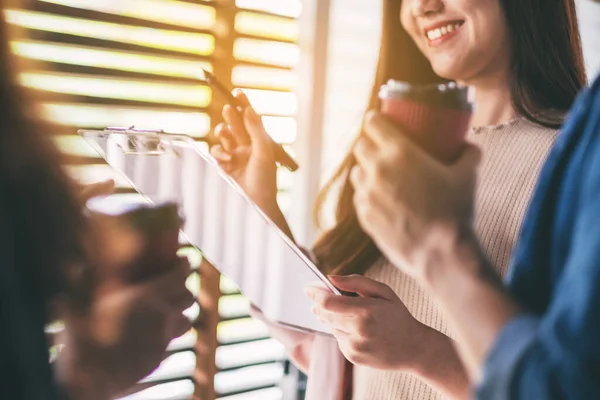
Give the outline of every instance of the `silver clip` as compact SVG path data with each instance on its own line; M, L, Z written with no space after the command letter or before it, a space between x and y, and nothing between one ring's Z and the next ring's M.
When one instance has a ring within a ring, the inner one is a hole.
M121 133L126 134L126 140L115 143L126 155L141 155L156 156L165 154L166 152L161 142L161 136L165 132L161 130L138 129L134 125L128 128L122 127L108 127L104 129L104 132L109 133Z
M78 133L87 140L98 143L98 139L106 140L110 139L125 155L142 155L149 156L172 155L177 157L181 157L181 153L175 149L174 143L185 142L191 140L189 136L181 134L168 133L161 129L142 129L133 126L129 127L108 127L101 130L92 130L80 129ZM99 144L101 150L106 145Z
M104 131L113 132L134 133L156 134L161 134L166 133L161 129L157 130L145 129L139 129L134 126L132 126L128 128L124 127L108 127L104 129Z

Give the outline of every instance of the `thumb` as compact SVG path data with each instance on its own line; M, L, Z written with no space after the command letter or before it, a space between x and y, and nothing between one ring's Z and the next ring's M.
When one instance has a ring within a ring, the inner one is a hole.
M108 180L85 185L82 187L79 193L80 200L84 203L91 199L95 197L109 195L113 193L115 189L115 183L113 179L108 179Z
M397 297L394 291L389 286L366 277L359 275L352 275L350 276L329 276L332 283L339 289L349 292L354 292L358 294L362 297L368 297L392 300Z
M253 151L256 151L262 154L273 151L270 138L264 127L260 116L256 113L252 107L246 107L244 111L244 124L251 140Z

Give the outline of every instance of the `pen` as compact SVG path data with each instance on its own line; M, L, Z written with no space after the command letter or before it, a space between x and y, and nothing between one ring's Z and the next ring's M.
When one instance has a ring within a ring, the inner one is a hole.
M202 68L203 79L208 85L225 97L226 101L230 105L241 115L243 112L244 107L240 102L222 83L217 80L215 76ZM295 160L285 150L282 145L277 143L269 136L274 152L276 162L281 165L292 171L296 171L299 167Z

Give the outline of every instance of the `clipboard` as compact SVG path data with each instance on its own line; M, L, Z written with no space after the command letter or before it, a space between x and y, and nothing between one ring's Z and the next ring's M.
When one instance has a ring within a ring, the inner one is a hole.
M320 322L311 311L312 303L304 293L304 288L310 286L320 287L338 295L342 294L292 240L287 237L262 211L233 179L224 172L206 148L187 135L166 133L160 130L145 130L132 128L107 128L103 130L79 130L79 134L150 203L159 204L170 202L178 203L186 221L181 233L187 241L201 250L205 259L236 284L241 292L262 312L267 319L295 329L331 335L331 329Z

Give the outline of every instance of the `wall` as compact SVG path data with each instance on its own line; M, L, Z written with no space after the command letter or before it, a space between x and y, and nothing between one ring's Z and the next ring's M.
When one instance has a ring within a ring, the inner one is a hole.
M588 75L591 80L600 73L600 1L596 0L576 0L580 25L583 44L584 56L586 60L586 66L588 71Z
M377 0L331 0L325 105L322 139L321 174L322 182L329 178L348 150L353 139L359 131L374 77L379 47L379 41L381 30L381 2Z

